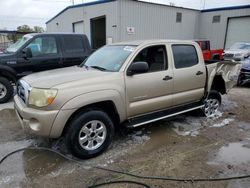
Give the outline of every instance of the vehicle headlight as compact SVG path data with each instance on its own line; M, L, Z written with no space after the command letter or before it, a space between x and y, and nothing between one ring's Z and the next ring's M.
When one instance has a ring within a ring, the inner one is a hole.
M236 53L235 56L243 56L245 54L241 53Z
M29 105L33 105L39 107L44 107L50 105L54 100L57 94L57 90L55 89L44 89L32 88L30 92L29 99Z

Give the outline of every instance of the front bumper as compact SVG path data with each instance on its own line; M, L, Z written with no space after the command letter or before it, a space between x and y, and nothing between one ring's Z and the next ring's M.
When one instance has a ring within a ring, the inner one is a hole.
M54 122L59 111L57 110L49 111L39 110L27 107L25 103L16 95L14 98L14 105L17 116L23 128L26 130L30 133L46 137L50 137L50 133Z

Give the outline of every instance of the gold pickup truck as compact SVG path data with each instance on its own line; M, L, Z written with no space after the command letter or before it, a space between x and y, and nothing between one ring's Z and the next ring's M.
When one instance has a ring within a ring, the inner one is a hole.
M116 128L120 126L135 127L179 114L198 109L202 109L206 116L212 116L218 109L221 103L221 95L226 94L236 83L241 64L234 61L217 62L206 64L203 59L202 51L197 43L189 41L152 40L117 43L105 46L94 53L79 66L60 69L33 74L22 78L17 85L17 94L14 98L16 111L22 126L32 133L42 136L52 138L64 137L68 148L77 158L90 158L98 155L107 149L111 142Z

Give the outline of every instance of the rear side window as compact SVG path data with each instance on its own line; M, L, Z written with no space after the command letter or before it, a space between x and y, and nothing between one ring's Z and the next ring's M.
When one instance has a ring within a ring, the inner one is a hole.
M177 69L191 67L197 64L198 64L198 58L196 50L194 46L190 45L172 45L172 48L174 59L175 68Z
M201 45L202 50L209 50L209 46L207 41L203 41L202 40Z
M63 37L64 45L64 49L66 53L73 53L80 52L84 52L84 45L83 38L80 36L65 36Z

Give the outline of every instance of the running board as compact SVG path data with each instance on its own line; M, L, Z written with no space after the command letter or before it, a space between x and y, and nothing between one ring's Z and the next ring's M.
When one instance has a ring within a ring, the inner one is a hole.
M173 108L170 109L157 112L154 112L149 114L136 117L130 119L126 122L123 124L128 128L132 128L139 127L139 126L153 122L164 119L181 114L198 109L200 109L204 107L204 104L200 103L193 103L195 104L191 104L184 106Z

